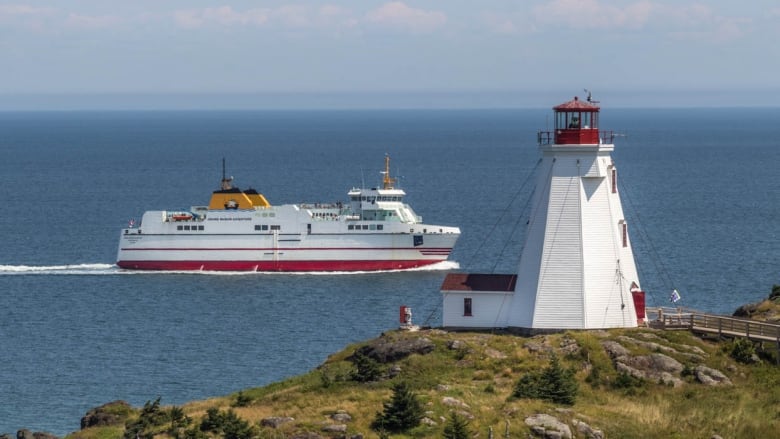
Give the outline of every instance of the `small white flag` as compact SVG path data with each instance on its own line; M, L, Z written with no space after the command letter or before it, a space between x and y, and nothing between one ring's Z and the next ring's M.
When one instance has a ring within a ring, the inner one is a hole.
M674 303L675 303L681 299L681 297L679 293L676 289L674 289L670 297L670 301Z

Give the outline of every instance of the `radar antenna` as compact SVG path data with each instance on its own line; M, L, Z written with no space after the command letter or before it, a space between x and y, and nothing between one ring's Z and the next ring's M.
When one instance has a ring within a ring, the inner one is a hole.
M586 89L584 89L584 91L587 95L587 99L586 97L587 102L597 104L600 102L592 99L592 94L590 90Z

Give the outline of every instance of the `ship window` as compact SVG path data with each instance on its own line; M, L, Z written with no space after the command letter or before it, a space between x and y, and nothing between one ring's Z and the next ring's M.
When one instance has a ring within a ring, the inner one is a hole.
M377 230L383 230L383 225L379 224L381 225L377 225Z
M464 298L463 307L463 315L466 316L472 316L472 298Z
M371 229L369 230L376 230L376 226L375 224L371 224L369 228Z
M198 228L199 231L203 231L204 230L204 226L203 225L199 225Z
M271 225L270 228L272 230L281 230L281 226L279 225Z
M177 228L177 230L183 230L183 226L182 225L178 225Z
M348 225L348 230L354 230L354 225Z
M185 225L184 228L184 230L190 230L190 226L189 225Z
M368 225L364 225L366 224L362 225L362 229L364 230L368 230L369 226L368 228Z

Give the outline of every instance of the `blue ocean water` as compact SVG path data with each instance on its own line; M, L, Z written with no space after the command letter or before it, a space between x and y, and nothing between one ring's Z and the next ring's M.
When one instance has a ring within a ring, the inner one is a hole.
M522 246L538 152L535 132L548 127L552 110L283 111L203 112L66 112L0 113L0 351L4 355L0 367L0 433L26 428L63 435L79 428L79 418L92 407L121 398L137 406L161 396L163 404L179 404L269 383L313 369L338 349L396 327L399 305L412 306L415 324L441 324L440 284L448 268L476 272L514 272ZM780 279L780 180L776 169L780 157L780 109L614 109L602 108L601 128L620 131L613 156L620 173L620 188L642 281L650 306L666 305L672 288L680 290L683 306L719 313L731 313L737 306L763 298ZM132 273L113 267L120 228L149 209L177 209L205 203L219 183L223 156L238 187L255 187L273 203L345 201L348 188L379 183L386 152L412 207L429 223L460 226L463 234L448 263L425 270L396 273L284 274Z

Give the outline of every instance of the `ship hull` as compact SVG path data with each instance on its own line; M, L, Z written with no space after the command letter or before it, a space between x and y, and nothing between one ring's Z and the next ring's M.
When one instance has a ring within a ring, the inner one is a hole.
M440 260L362 260L296 261L278 261L274 262L262 261L244 261L180 260L176 261L162 260L150 261L120 261L116 264L121 268L137 270L178 271L225 271L246 272L250 271L263 272L325 272L402 270L416 268L440 262Z
M146 234L129 229L120 238L120 246L117 257L117 266L124 269L143 270L266 271L312 272L401 270L421 267L447 260L459 235L455 233L419 233L333 234L313 235L309 234L243 235L218 234L206 235Z

